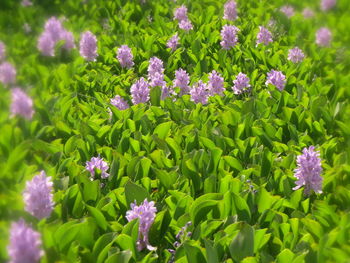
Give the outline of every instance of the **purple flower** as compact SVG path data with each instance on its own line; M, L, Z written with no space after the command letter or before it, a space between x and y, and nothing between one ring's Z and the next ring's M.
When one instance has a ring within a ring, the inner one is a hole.
M260 45L258 44L263 43L264 45L268 45L271 42L273 42L272 35L270 31L266 28L262 26L259 26L259 33L257 34L257 38L256 45Z
M99 156L97 157L92 157L91 160L86 162L86 170L90 172L93 181L95 175L95 171L98 170L101 172L101 178L104 179L109 177L109 175L107 172L107 171L109 168L108 164L101 158Z
M196 104L198 103L207 104L209 95L208 86L200 80L198 82L193 85L190 91L191 99L191 101L195 102Z
M156 249L149 244L148 235L149 230L155 219L156 214L157 210L155 206L153 201L149 202L148 202L146 198L138 207L136 204L136 200L135 203L130 203L131 209L126 212L126 217L129 222L135 219L139 219L139 229L137 245L138 250L140 251L146 247L149 250L154 250Z
M223 48L227 50L236 45L238 40L237 33L237 32L241 31L235 26L229 25L224 25L221 31L221 36L222 40L220 43Z
M75 48L74 37L72 33L66 30L62 30L61 32L60 39L65 41L64 42L63 48L67 50L69 50Z
M188 31L193 29L193 26L190 20L181 20L179 23L179 28L183 30Z
M175 91L174 91L173 87L165 85L162 86L161 95L161 99L163 100L167 98L167 97L171 97L172 95L176 95Z
M323 11L327 11L333 8L336 4L336 0L321 0L321 10Z
M286 79L284 74L280 71L272 70L267 74L267 79L265 83L266 86L268 86L268 84L271 84L278 88L279 90L283 90L286 83Z
M233 21L237 19L237 9L236 11L237 6L236 2L233 0L229 1L228 0L224 6L224 15L223 19L224 19L228 20Z
M148 82L142 77L132 85L130 91L132 97L132 101L134 105L141 103L145 103L149 101L150 97L150 91Z
M1 82L6 85L6 84L10 84L15 82L16 76L16 70L13 66L13 65L7 62L2 62L4 63L0 64L0 82Z
M296 185L298 185L292 189L296 190L305 185L304 193L308 196L310 194L312 189L316 193L322 193L322 182L323 178L320 175L322 171L321 162L319 151L314 151L315 147L311 146L303 149L303 154L297 156L297 167L295 170L294 176L297 178Z
M187 7L184 5L181 6L176 9L175 8L174 15L174 19L177 19L179 22L183 20L188 20L187 11Z
M282 6L280 9L281 12L285 14L288 18L291 18L294 14L294 9L293 7L289 5L284 5L286 6Z
M21 5L25 7L32 6L33 3L29 0L22 0Z
M98 56L97 51L97 41L96 36L91 33L90 31L85 31L87 32L82 33L80 43L80 54L85 60L90 61L96 61L96 57Z
M149 61L148 72L148 77L151 78L156 73L163 74L164 70L163 65L163 61L160 59L156 57L152 57Z
M240 94L249 90L249 88L251 85L249 84L250 80L247 76L246 74L240 72L236 77L237 78L233 81L234 85L232 88L234 92L234 94Z
M225 91L224 85L224 81L223 77L219 73L214 70L209 74L209 79L208 86L210 94L210 95L214 95L217 94L221 96L222 96L224 91Z
M5 52L6 48L4 43L0 41L0 61L2 61L5 57Z
M23 91L19 88L13 88L12 91L12 95L11 112L12 116L19 115L29 120L32 119L34 113L33 106L33 102L31 98Z
M321 27L316 33L316 44L317 44L322 47L325 47L330 45L331 38L332 36L331 32L328 28L324 27Z
M171 37L168 41L167 43L167 47L172 49L172 51L175 51L176 50L178 45L179 45L179 37L177 33Z
M110 103L114 106L118 108L120 110L124 110L128 108L129 108L128 102L123 99L123 98L118 95L115 96L115 97L110 100Z
M189 82L190 78L188 73L184 70L180 68L179 70L175 71L175 74L174 87L178 87L181 89L180 93L180 97L181 96L185 94L189 94L190 89L189 86Z
M13 222L11 225L10 234L10 242L7 248L11 263L34 263L39 262L40 258L42 257L44 253L42 249L40 248L42 244L41 240L41 236L39 232L34 231L31 227L26 224L23 219L22 219L17 222Z
M46 21L45 26L45 33L49 34L51 37L51 38L55 43L61 39L61 34L64 29L63 28L61 21L59 20L55 17L52 17Z
M166 82L164 80L164 75L165 74L156 72L151 76L150 81L150 86L153 87L159 86L162 87L166 85Z
M55 42L52 40L51 35L46 32L43 32L40 36L38 40L37 47L41 54L45 56L52 56L52 58L55 54Z
M119 62L123 68L131 68L134 64L133 59L133 55L131 50L127 45L123 45L119 48L118 49L117 54L117 58Z
M312 9L308 8L304 8L302 13L304 18L310 18L314 16L314 11Z
M35 217L39 219L45 218L50 216L54 206L52 190L53 190L53 184L50 177L46 177L46 173L42 170L38 175L34 176L32 180L26 182L26 186L25 190L23 194L23 198L25 205L25 210Z
M301 62L304 58L305 56L302 50L297 47L294 48L289 50L288 56L288 60L292 61L293 63L297 63Z

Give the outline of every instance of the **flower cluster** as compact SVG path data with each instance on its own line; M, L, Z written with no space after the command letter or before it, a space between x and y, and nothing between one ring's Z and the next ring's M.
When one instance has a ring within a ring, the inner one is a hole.
M225 91L224 85L224 81L223 77L219 73L214 70L209 74L209 79L208 86L211 97L212 96L216 94L223 96L223 92Z
M25 7L31 6L34 4L29 0L22 0L21 5Z
M311 146L303 149L303 154L297 156L297 167L294 175L297 179L296 184L297 186L292 189L296 190L305 185L304 193L308 196L310 194L312 189L316 193L322 193L322 183L323 179L320 175L322 171L321 162L319 151L315 151L315 146Z
M187 7L183 5L176 9L175 8L174 15L174 19L177 19L179 24L179 28L184 30L187 31L192 30L193 28L193 26L191 22L188 17L187 12Z
M317 44L322 47L326 47L330 45L331 38L332 36L331 32L328 28L324 27L321 27L316 33L316 44Z
M169 262L170 263L176 262L175 261L175 256L176 250L186 239L191 237L192 236L192 232L188 231L188 228L193 225L191 221L189 221L180 229L175 238L176 238L176 240L173 244L173 245L175 249L168 249L168 251L172 254L170 259Z
M222 40L220 43L223 48L224 49L228 50L229 49L237 44L238 38L237 34L240 30L235 26L229 25L224 25L221 31L221 36Z
M224 14L223 19L224 19L228 20L233 21L237 19L237 3L233 0L229 0L225 3L224 8Z
M59 21L56 17L52 17L46 21L45 26L44 32L40 35L38 40L37 47L41 53L45 56L55 56L55 46L58 41L64 41L63 49L69 50L75 47L74 41L74 37L72 33L64 29L64 28L60 20Z
M259 26L259 33L257 34L257 38L256 45L258 45L262 43L265 45L267 45L271 42L273 42L272 35L270 31L266 28L262 26Z
M52 211L54 206L52 190L53 190L53 184L51 180L51 177L47 177L45 172L41 170L40 174L36 175L31 181L27 181L25 190L23 194L23 198L25 205L25 210L35 217L39 219L49 217Z
M0 82L4 84L4 85L8 84L12 84L15 82L16 78L16 70L14 66L8 62L2 62L4 63L0 64Z
M232 88L232 89L234 92L234 94L238 94L237 95L242 93L248 91L250 86L251 86L249 82L251 82L250 81L246 74L240 72L236 77L237 78L233 81L234 85Z
M174 35L168 40L167 45L168 48L171 48L172 51L175 51L177 48L179 44L179 37L177 33Z
M149 62L148 71L148 78L150 82L150 86L153 87L158 86L162 87L166 84L164 80L164 72L163 61L160 59L156 57L152 57Z
M302 13L304 18L308 19L309 18L313 17L314 15L314 11L310 8L305 8Z
M129 108L129 104L124 99L118 95L115 96L115 97L110 100L110 103L114 106L120 110L124 110L128 108Z
M282 6L280 9L280 11L284 14L289 18L291 18L294 14L295 12L293 7L289 5L284 5L286 6Z
M333 8L336 4L336 0L321 0L321 10L323 11L327 11Z
M191 97L191 101L195 102L195 103L207 104L210 94L209 92L208 85L200 80L192 86L190 92Z
M289 50L288 56L288 60L292 61L293 63L297 63L301 62L304 58L305 56L302 50L297 47L294 48Z
M97 55L98 57L97 50L97 41L96 36L89 31L85 31L87 32L82 33L80 43L80 54L85 60L90 61L96 61Z
M132 98L132 103L135 105L141 103L145 103L149 101L150 97L150 90L148 82L142 77L134 83L131 87L130 91Z
M29 120L32 119L34 112L32 99L23 91L19 88L13 88L12 91L12 95L11 93L12 100L11 104L10 109L12 116L19 115Z
M39 262L40 258L42 257L44 253L42 249L40 248L42 244L41 237L40 233L36 232L21 219L17 222L12 223L10 231L10 242L7 248L9 255L11 259L10 263L21 263L25 262L32 263Z
M92 178L91 179L93 180L95 176L95 172L96 170L100 172L101 172L101 178L104 179L109 177L109 175L107 172L107 171L109 168L108 164L101 158L99 156L97 157L92 157L91 160L86 162L86 167L85 167L88 172L90 172Z
M123 45L118 49L117 54L117 58L119 62L123 68L131 68L134 64L133 59L133 55L130 48L126 45Z
M135 200L135 203L130 204L131 208L131 210L126 211L126 217L129 222L135 219L139 219L139 229L137 245L138 250L140 251L145 248L149 250L154 250L156 249L149 244L148 235L149 230L154 221L156 214L157 210L155 206L153 201L149 202L148 202L146 198L138 207Z
M175 74L174 87L179 87L180 89L180 96L184 95L185 94L189 94L190 89L189 86L189 82L190 78L188 73L184 70L180 68L180 69L175 71Z
M285 86L286 82L286 80L285 76L281 71L271 70L267 75L267 79L265 83L266 86L268 86L268 84L271 84L278 88L279 90L283 90Z

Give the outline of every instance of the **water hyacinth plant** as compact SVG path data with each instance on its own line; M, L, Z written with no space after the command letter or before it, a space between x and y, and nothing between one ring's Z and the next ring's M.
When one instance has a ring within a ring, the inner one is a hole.
M348 30L350 23L348 0L270 1L216 0L107 0L103 1L83 0L48 1L34 0L0 0L0 221L0 262L49 263L54 262L189 263L271 263L348 262L350 257L349 226L350 188L350 90L349 86L350 51Z

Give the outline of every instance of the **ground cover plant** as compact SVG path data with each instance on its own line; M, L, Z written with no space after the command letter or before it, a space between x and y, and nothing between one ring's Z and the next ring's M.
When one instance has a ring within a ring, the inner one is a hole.
M1 0L0 5L0 211L0 262L209 262L350 262L350 168L349 163L350 111L349 0L280 1L166 0L20 0Z

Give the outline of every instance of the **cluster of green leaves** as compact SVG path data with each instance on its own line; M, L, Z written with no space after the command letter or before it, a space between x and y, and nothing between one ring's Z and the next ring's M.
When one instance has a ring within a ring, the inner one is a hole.
M7 0L0 2L0 40L6 43L8 58L18 69L18 85L25 87L34 100L36 114L31 122L9 117L10 91L1 85L3 95L0 102L0 260L6 260L10 222L22 217L41 233L45 251L44 262L168 262L172 256L168 249L175 249L176 234L188 221L192 221L192 236L183 239L174 256L176 262L345 262L350 256L350 217L349 114L350 78L349 73L349 8L347 0L339 0L335 9L327 13L317 12L315 18L306 20L299 14L304 6L318 7L318 0L311 3L291 2L298 12L290 21L276 11L285 1L238 1L239 19L233 23L240 28L238 45L229 51L222 50L220 44L220 30L227 22L222 19L224 1L208 0L177 1L148 0L143 4L136 0L76 1L33 1L34 7L23 8L15 1ZM166 80L170 82L178 68L185 68L191 74L191 82L207 78L207 73L214 69L223 74L227 90L224 97L211 97L207 106L193 104L188 94L178 99L160 100L158 87L151 90L151 103L133 106L122 112L109 104L109 99L118 94L130 101L129 90L134 81L147 73L148 59L155 55L164 61ZM89 30L97 35L99 57L95 63L85 63L76 49L69 54L58 52L55 58L42 58L35 46L46 19L53 15L66 17L65 27L74 33L77 41L81 32ZM23 210L22 192L26 180L30 180L41 168L53 177L55 209L50 217L39 222ZM293 192L295 160L303 148L312 145L320 150L324 172L323 195L303 196L303 188ZM145 198L155 201L158 213L149 233L150 243L158 249L154 252L137 250L138 220L127 222L125 215L132 201L142 202ZM187 33L179 32L181 45L174 53L165 47L167 41L177 30L177 22L172 19L173 9L183 3L187 5L194 30ZM110 178L91 181L84 163L99 154L109 163ZM276 41L268 47L254 47L258 25L267 25L270 19L277 20L273 32ZM252 92L246 95L235 96L230 89L235 75L241 71L247 73L251 80ZM135 66L129 70L122 69L115 57L117 47L127 43L133 50ZM265 75L272 69L281 70L288 78L284 92L265 85ZM333 30L332 48L318 48L314 42L314 34L319 27L325 25ZM296 45L305 51L307 57L299 66L286 60L288 50ZM25 34L22 28L25 22L31 26L33 32Z

